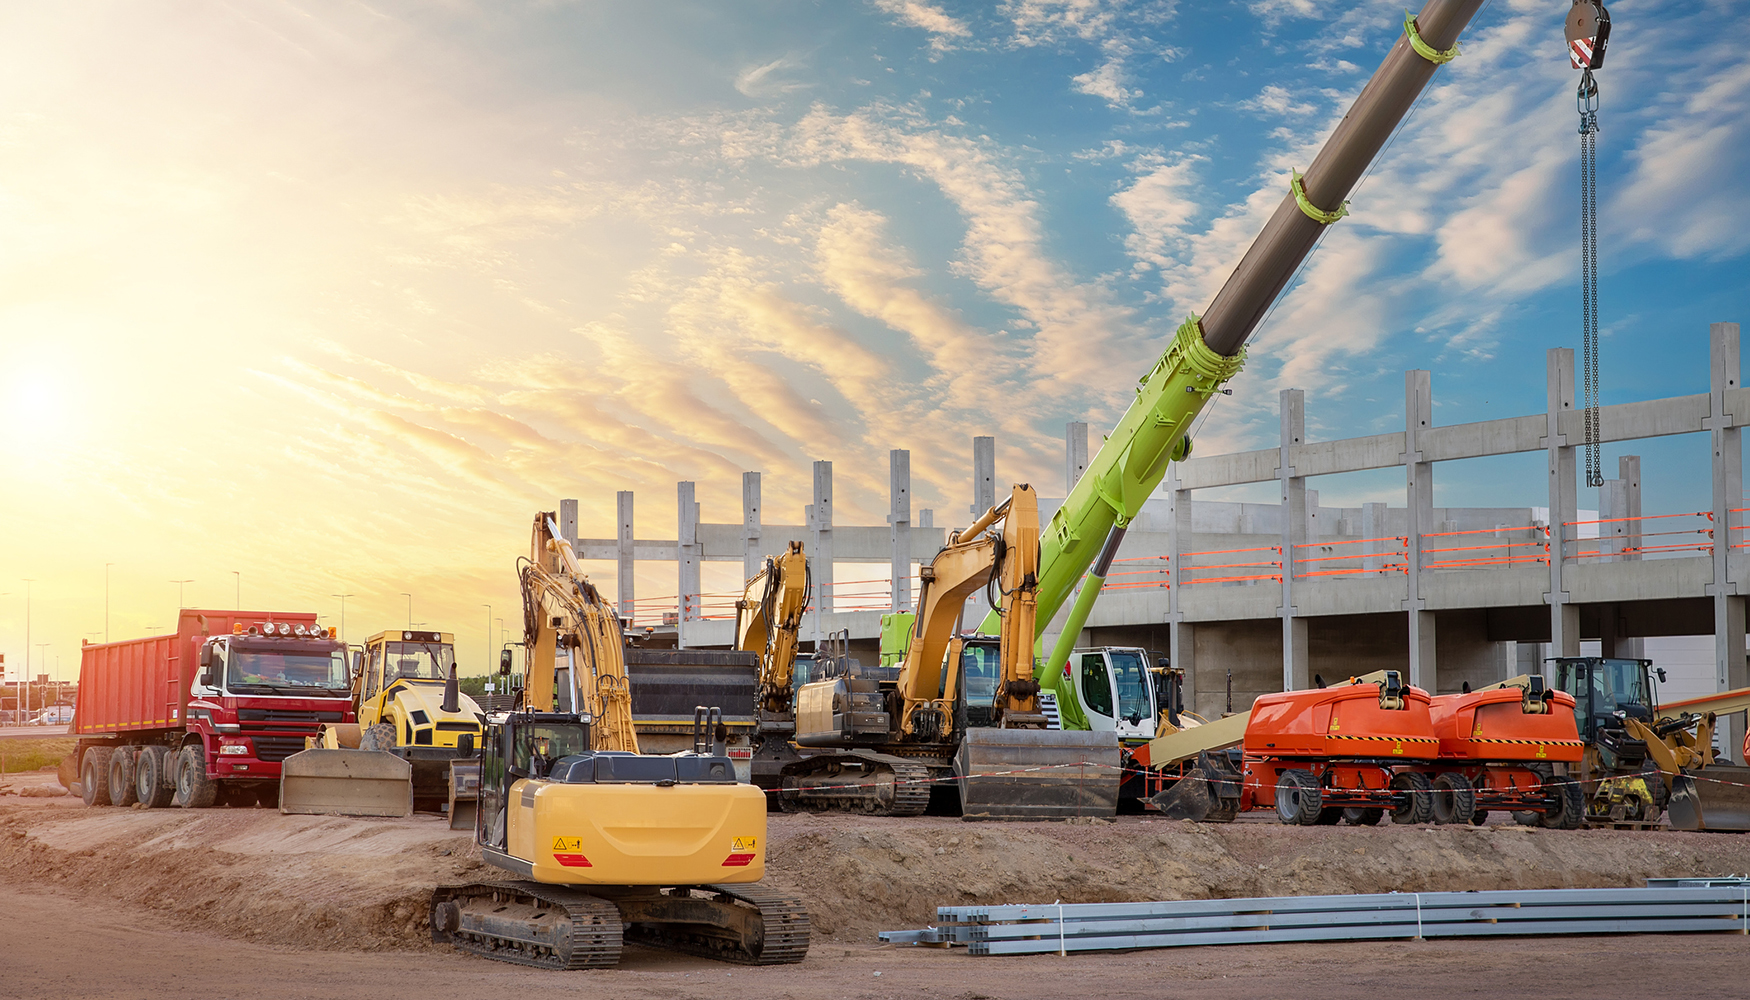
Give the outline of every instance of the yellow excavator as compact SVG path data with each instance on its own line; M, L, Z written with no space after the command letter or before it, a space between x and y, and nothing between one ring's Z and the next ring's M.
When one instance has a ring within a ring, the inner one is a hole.
M923 813L936 783L953 782L958 788L963 817L994 819L1043 819L1110 814L1115 808L1118 780L1116 742L1110 733L1050 731L1037 703L1038 685L1033 679L1034 614L1039 545L1039 524L1036 493L1025 484L1013 486L1010 497L955 534L921 572L918 608L903 658L896 667L865 667L844 656L816 657L809 682L791 688L796 626L806 602L806 561L795 543L749 583L743 611L742 649L761 647L761 717L753 771L756 782L770 786L782 811L847 811L902 816ZM997 663L999 676L986 727L966 726L963 665L968 656ZM1000 593L1001 626L997 637L961 635L959 628L968 596L986 587ZM754 643L762 626L770 638Z
M735 779L733 764L724 752L717 708L696 710L693 749L669 755L640 754L632 717L620 620L583 573L552 512L535 517L530 557L519 569L525 613L525 656L521 703L515 711L488 715L483 743L476 839L485 862L503 869L515 879L440 887L433 894L429 918L434 940L483 957L544 968L575 969L615 965L624 939L746 965L801 962L809 943L810 922L801 901L756 884L763 878L767 845L765 793ZM512 669L507 650L500 671Z

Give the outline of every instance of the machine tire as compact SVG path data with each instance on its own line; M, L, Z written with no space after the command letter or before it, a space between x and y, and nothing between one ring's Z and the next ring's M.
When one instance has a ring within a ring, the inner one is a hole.
M361 730L360 736L359 749L370 751L393 751L396 747L396 728L393 723L381 722Z
M206 775L203 748L198 744L192 744L183 748L179 755L176 790L173 799L174 804L182 808L210 808L217 798L218 783Z
M1554 829L1579 829L1585 825L1586 811L1586 797L1580 784L1567 776L1551 778L1545 785L1551 794L1555 804L1551 809L1539 815L1539 826Z
M1384 809L1376 807L1350 807L1342 810L1345 823L1352 826L1377 826L1384 816Z
M167 752L163 746L147 746L142 749L136 761L135 793L137 800L147 808L162 808L170 804L174 789L165 779Z
M1342 807L1331 806L1322 808L1316 821L1316 825L1323 826L1338 825L1342 819L1344 811Z
M1471 817L1470 824L1474 826L1484 826L1490 813L1486 810L1476 810Z
M136 747L124 746L116 750L110 757L107 779L109 796L111 804L121 806L130 806L138 801L135 788L136 768Z
M1445 772L1435 777L1431 783L1432 793L1431 802L1435 824L1469 824L1475 812L1475 792L1471 783L1465 775L1457 772Z
M80 775L82 798L87 806L106 806L111 804L108 789L108 775L110 759L114 751L112 747L92 747L87 749L81 762Z
M1283 824L1316 825L1322 810L1322 791L1317 780L1308 770L1293 769L1282 772L1279 778L1275 798L1278 817Z
M1390 789L1405 792L1404 802L1391 810L1393 821L1398 824L1417 824L1428 823L1433 820L1433 796L1431 784L1426 775L1419 772L1407 771L1394 774L1390 782Z

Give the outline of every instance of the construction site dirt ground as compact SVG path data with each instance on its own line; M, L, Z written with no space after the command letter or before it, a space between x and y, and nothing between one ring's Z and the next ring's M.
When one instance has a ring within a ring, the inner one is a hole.
M0 997L335 996L366 982L418 983L421 996L476 998L496 991L580 987L611 996L1031 997L1045 995L1345 996L1377 991L1396 996L1484 995L1532 990L1545 997L1644 996L1646 980L1623 971L1646 966L1691 991L1743 995L1750 939L1740 935L1254 946L1011 958L972 958L962 950L883 947L876 931L925 926L941 904L1109 901L1291 894L1638 885L1646 877L1750 872L1750 837L1664 832L1538 830L1493 821L1485 827L1286 827L1261 814L1224 827L1137 817L1090 824L973 824L942 817L771 816L767 880L806 899L816 930L808 960L796 967L744 968L628 947L619 970L549 974L464 956L429 941L424 904L433 885L503 876L480 863L469 836L426 814L401 820L287 816L268 809L158 810L85 807L42 774L9 775L0 791Z

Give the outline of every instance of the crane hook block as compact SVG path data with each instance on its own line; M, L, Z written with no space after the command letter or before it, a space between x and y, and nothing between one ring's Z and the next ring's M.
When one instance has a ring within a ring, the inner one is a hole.
M1610 31L1610 19L1607 9L1597 0L1575 0L1565 20L1565 33L1572 69L1593 70L1603 67Z
M1438 66L1454 60L1461 53L1456 43L1449 49L1443 51L1434 48L1421 38L1416 25L1414 15L1405 10L1404 32L1411 47L1419 56Z

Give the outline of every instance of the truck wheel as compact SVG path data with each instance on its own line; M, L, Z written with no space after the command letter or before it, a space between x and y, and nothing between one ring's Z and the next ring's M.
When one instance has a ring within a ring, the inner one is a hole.
M1350 807L1342 810L1344 820L1348 825L1357 826L1376 826L1384 816L1384 809L1373 807Z
M137 747L123 746L111 755L108 773L108 790L111 804L119 806L130 806L137 801L135 786L136 771L135 762Z
M113 753L113 747L91 747L86 751L81 764L80 777L83 802L88 806L106 806L110 804L108 785L108 775L110 759Z
M1432 782L1432 806L1434 821L1438 824L1469 824L1475 812L1475 790L1463 773L1447 772L1439 775Z
M1554 829L1578 829L1585 825L1587 799L1582 788L1573 778L1562 776L1553 778L1543 784L1551 804L1539 817L1538 825Z
M1392 808L1393 822L1399 824L1418 824L1431 822L1433 818L1433 797L1431 784L1427 776L1419 772L1406 771L1394 775L1390 782L1390 788L1403 793L1400 803Z
M148 746L142 749L136 762L135 792L137 800L149 808L162 808L170 804L174 789L164 781L164 773L166 769L167 750L160 746Z
M1285 824L1316 825L1322 809L1322 791L1316 779L1309 771L1295 769L1281 772L1275 795L1276 808L1280 822Z
M206 775L203 748L198 744L192 744L181 751L177 769L177 783L173 801L180 808L209 808L215 803L218 789L217 783Z
M396 746L396 728L393 723L379 722L361 731L359 745L360 750L379 751L393 751Z

